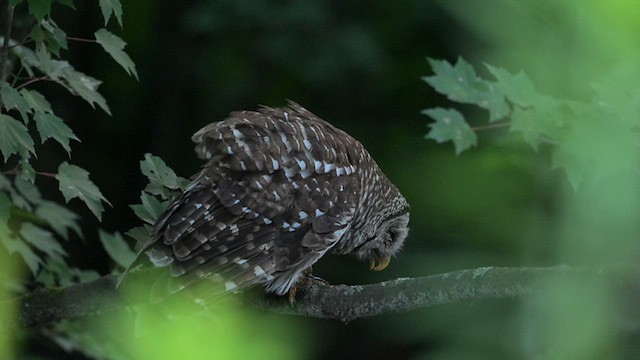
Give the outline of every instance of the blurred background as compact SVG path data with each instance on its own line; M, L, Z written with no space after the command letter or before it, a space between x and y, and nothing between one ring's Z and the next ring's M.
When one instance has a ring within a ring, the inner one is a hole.
M145 152L159 156L181 176L190 177L202 164L194 155L190 136L202 126L223 119L232 110L253 109L260 105L281 106L290 98L360 140L412 205L411 232L404 249L385 272L369 272L366 265L349 258L326 257L314 267L314 273L334 284L372 283L399 277L411 277L482 266L543 266L605 262L600 256L617 235L610 227L584 228L601 214L574 211L589 208L594 198L609 200L594 207L608 214L620 208L614 197L597 187L577 192L570 188L563 172L552 168L547 150L534 151L507 128L479 131L479 146L455 157L452 143L440 144L424 139L430 119L419 113L424 108L454 106L420 79L432 73L425 57L453 61L461 55L487 77L483 63L529 74L539 91L562 98L589 99L592 95L590 85L618 63L637 61L639 7L632 1L482 1L464 0L442 1L405 0L368 2L345 0L207 0L175 1L123 0L124 26L121 31L113 20L109 28L128 43L126 50L136 64L140 81L130 77L95 44L71 43L67 56L77 69L104 81L101 90L111 109L112 117L95 110L80 100L54 91L48 95L57 114L66 121L83 142L74 144L72 162L90 171L92 179L113 205L99 225L83 206L71 203L82 216L86 239L70 242L71 263L107 274L113 265L97 240L97 228L123 232L139 223L128 205L138 202L146 181L138 169ZM628 334L611 335L615 325L580 316L589 332L576 331L582 342L558 345L554 339L572 332L535 320L562 310L538 310L544 300L492 300L442 306L346 323L279 316L273 328L285 348L297 349L283 357L315 359L463 359L632 358L638 349ZM94 2L76 1L77 13L58 5L52 15L69 36L89 38L104 20ZM45 338L35 337L22 345L35 358L84 358L78 353L66 354ZM34 166L44 172L67 155L53 145L50 152L38 159ZM489 114L479 109L456 105L473 125L487 124ZM578 227L595 239L590 251L578 251L582 245L571 232ZM633 204L625 208L625 220L614 231L635 228L631 219L637 212ZM637 254L635 244L625 242L616 254ZM600 338L582 358L572 351ZM637 186L636 181L616 186L618 196ZM52 183L50 198L63 200ZM569 324L576 318L560 316L556 322ZM550 344L557 346L553 352L539 350ZM630 260L611 256L606 261ZM598 304L585 313L597 312Z

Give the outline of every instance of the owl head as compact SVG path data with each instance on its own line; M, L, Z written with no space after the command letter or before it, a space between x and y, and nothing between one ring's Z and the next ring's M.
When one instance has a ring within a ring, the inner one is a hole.
M368 261L370 265L370 269L374 271L382 271L388 266L392 257L402 248L404 241L408 234L409 210L408 206L400 211L387 217L377 228L373 236L368 239L354 250L356 257L364 261Z

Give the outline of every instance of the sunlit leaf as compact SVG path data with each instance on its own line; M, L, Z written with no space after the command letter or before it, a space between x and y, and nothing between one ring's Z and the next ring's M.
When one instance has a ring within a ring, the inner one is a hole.
M126 268L136 259L136 254L118 232L113 234L109 234L101 230L100 229L99 234L100 240L104 248L111 258L113 260L119 265L124 268Z
M473 130L469 127L461 113L453 109L434 108L423 110L422 113L437 121L430 124L431 129L426 138L432 139L439 143L449 141L453 142L456 150L456 154L459 154L470 147L477 145L477 137Z
M120 26L122 27L122 8L121 4L119 0L100 0L99 3L103 15L105 27L107 25L113 13L116 18Z
M43 144L47 139L52 138L62 145L62 146L70 155L71 149L69 143L70 140L74 140L79 141L71 129L66 125L62 119L52 114L44 113L36 113L34 117L38 131L40 135Z
M96 217L100 220L104 209L102 202L109 203L97 187L89 178L89 173L85 170L77 166L68 164L66 161L59 166L56 178L59 182L59 188L67 202L74 198L78 198L83 201Z
M124 41L117 36L103 28L95 32L96 41L108 52L117 63L122 66L129 75L133 74L137 80L138 76L135 65L129 56L123 51L126 45Z
M29 157L29 153L35 154L34 144L33 140L29 134L27 129L23 124L9 116L4 114L0 114L0 150L2 154L5 162L12 154L19 154L24 157Z

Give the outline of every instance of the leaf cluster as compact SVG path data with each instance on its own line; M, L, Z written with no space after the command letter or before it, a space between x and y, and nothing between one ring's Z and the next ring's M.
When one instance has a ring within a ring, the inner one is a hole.
M64 53L77 38L68 36L52 17L52 11L57 5L75 9L74 0L11 0L4 3L0 9L9 26L3 28L0 52L0 156L0 253L19 257L30 271L34 281L47 286L65 285L75 281L83 281L97 277L97 272L79 270L67 263L68 255L61 240L69 241L71 232L82 239L78 215L63 204L43 198L40 190L41 182L57 181L58 187L66 202L79 198L100 221L106 204L110 204L99 189L90 179L88 171L66 161L58 164L55 172L35 168L33 160L37 158L40 145L50 140L58 143L70 159L73 141L81 141L62 118L56 115L55 109L38 88L43 81L58 84L72 94L110 114L110 110L99 90L101 81L79 71L68 61L64 59ZM92 39L78 39L85 43L97 43L131 75L137 76L135 65L123 50L126 44L117 36L103 28L95 32ZM98 0L98 5L103 13L105 27L113 16L122 27L122 9L119 0ZM13 18L20 18L19 23L24 29L12 25ZM19 290L21 284L0 284Z
M635 162L633 157L640 143L637 128L640 124L640 105L632 99L640 98L640 92L632 86L625 86L625 82L618 78L603 79L594 89L594 97L589 101L581 101L551 97L536 91L532 80L522 71L516 74L487 64L486 69L495 79L489 80L480 77L469 63L460 57L454 65L446 61L428 59L434 74L423 78L430 86L453 102L463 104L472 104L488 111L488 125L475 128L471 127L461 112L453 108L430 108L422 111L433 120L426 138L441 142L452 141L457 155L478 143L477 131L485 128L507 127L511 132L521 134L524 141L537 151L544 145L550 149L552 166L564 170L571 185L576 189L585 181L595 181L625 171L633 170ZM636 71L626 76L633 78L640 74Z

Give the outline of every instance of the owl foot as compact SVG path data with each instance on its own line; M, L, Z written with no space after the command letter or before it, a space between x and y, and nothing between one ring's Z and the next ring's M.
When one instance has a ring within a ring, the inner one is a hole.
M288 293L288 298L291 305L295 305L295 299L299 285L318 285L327 286L331 284L329 282L319 277L315 276L311 274L312 268L310 267L304 270L297 283L291 287Z

